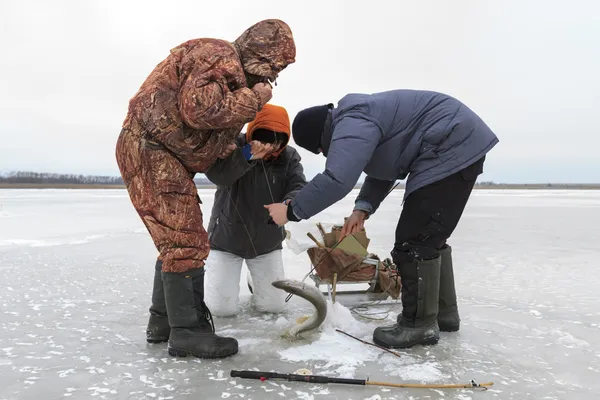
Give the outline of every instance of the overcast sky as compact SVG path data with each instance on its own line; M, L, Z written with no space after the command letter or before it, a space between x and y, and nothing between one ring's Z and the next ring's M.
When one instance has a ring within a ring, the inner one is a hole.
M264 18L279 18L291 25L297 45L297 62L282 72L271 102L287 108L291 118L303 107L329 102L335 103L348 92L372 92L401 88L427 89L445 92L459 98L478 113L498 135L501 141L489 155L482 180L501 182L600 182L600 1L507 0L403 1L255 1L251 0L227 1L51 1L2 0L0 4L0 85L0 171L27 170L46 172L119 175L113 151L130 100L150 71L179 43L197 37L214 37L233 41L249 26ZM324 157L301 151L308 178L324 169Z

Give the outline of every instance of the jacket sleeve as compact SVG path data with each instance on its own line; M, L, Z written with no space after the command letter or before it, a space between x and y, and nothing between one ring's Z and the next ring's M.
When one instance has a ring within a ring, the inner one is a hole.
M286 179L286 186L284 200L289 200L293 199L296 195L307 183L303 170L303 167L301 163L301 157L298 152L294 150L288 167Z
M256 114L263 106L259 94L255 91L244 86L236 90L231 91L229 87L239 87L246 83L239 59L233 51L228 49L215 49L200 46L191 50L182 60L182 65L194 65L190 72L181 84L179 95L180 112L184 122L194 129L221 129L240 126L254 119Z
M205 172L205 176L213 183L218 186L227 187L231 186L239 179L252 169L256 163L246 161L241 149L237 148L230 156L225 159L219 159Z
M355 202L354 210L361 210L366 212L370 215L376 212L382 202L388 194L388 193L396 181L390 181L380 180L367 176L358 196Z
M316 175L296 196L291 204L293 212L296 216L302 219L307 219L317 214L343 198L353 189L363 170L369 161L382 136L380 128L374 122L360 117L344 117L336 125L334 129L326 163L326 168L324 172Z

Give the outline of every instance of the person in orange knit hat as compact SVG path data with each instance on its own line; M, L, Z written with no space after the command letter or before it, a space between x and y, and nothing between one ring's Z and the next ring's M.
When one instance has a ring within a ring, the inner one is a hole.
M278 202L288 203L306 183L300 156L294 148L288 145L290 134L290 121L286 108L267 103L248 126L246 132L238 137L238 148L227 158L218 160L206 173L206 177L217 186L208 228L210 251L205 267L205 301L214 316L230 316L238 313L241 268L245 260L251 279L252 302L256 309L263 312L278 313L284 310L286 293L270 285L273 281L284 278L282 243L285 238L285 230L271 222L269 214L263 205Z

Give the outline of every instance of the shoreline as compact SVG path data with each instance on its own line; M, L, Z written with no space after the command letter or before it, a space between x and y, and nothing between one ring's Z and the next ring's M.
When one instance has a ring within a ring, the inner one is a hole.
M600 184L479 184L474 187L474 190L482 189L489 190L520 190L600 190ZM110 189L121 190L125 189L125 185L91 184L41 184L19 183L0 183L0 189L89 189ZM217 185L196 185L198 189L216 189ZM399 186L394 190L403 190L405 186ZM353 189L360 189L360 186L357 186Z

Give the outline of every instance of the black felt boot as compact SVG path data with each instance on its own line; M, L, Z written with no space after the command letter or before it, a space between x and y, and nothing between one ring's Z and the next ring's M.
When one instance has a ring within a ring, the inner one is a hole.
M374 343L387 348L407 348L417 345L433 345L439 341L439 329L437 321L440 271L441 258L422 261L413 261L395 260L401 277L402 285L402 291L401 295L403 310L397 319L397 323L392 326L376 328L373 335Z
M441 257L440 280L439 300L438 323L440 331L453 332L458 331L460 326L460 320L457 305L457 301L455 289L455 283L453 271L452 254L452 250L450 246L446 245L440 252Z
M190 355L201 358L222 358L234 355L238 352L238 342L233 338L221 337L216 335L210 311L204 302L204 269L200 268L182 273L162 273L169 322L171 327L171 332L168 344L168 351L171 356L183 357Z
M150 314L149 320L146 332L147 342L152 343L159 343L168 341L170 333L170 326L168 321L163 284L161 275L162 261L158 260L156 261L152 296L152 304L149 310Z

